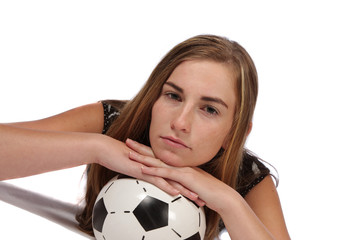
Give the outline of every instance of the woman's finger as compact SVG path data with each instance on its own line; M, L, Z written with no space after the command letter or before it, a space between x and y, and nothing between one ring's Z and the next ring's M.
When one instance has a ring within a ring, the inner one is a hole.
M185 197L196 203L199 207L205 206L205 202L203 200L199 199L197 194L187 189L180 184L171 180L167 179L162 179L164 178L149 175L145 175L142 179L156 186L162 190L173 196L179 195L180 194Z
M185 187L182 183L185 180L183 175L179 169L171 168L162 168L142 166L141 169L144 174L148 174L154 176L160 177L164 179L170 184L174 187L184 196L195 202L198 206L204 206L205 202L201 199L199 198L198 194Z
M169 194L173 196L180 194L180 191L176 188L170 184L164 179L159 177L151 176L147 175L146 177L146 174L143 178L143 180L152 184Z
M173 196L177 195L181 192L178 190L170 184L164 179L160 177L151 175L149 175L142 173L141 168L146 166L141 163L129 160L129 164L127 164L126 163L126 168L121 171L118 171L128 176L133 177L137 179L143 180L152 184L156 186L162 190ZM124 167L125 164L120 164Z
M194 202L199 206L201 207L205 205L205 202L199 198L198 194L195 193L186 188L180 184L174 181L167 179L167 182L180 192L180 194Z
M153 157L145 156L133 151L130 151L129 153L129 157L130 159L141 163L147 166L156 167L167 167L167 165L160 160Z
M154 154L151 148L145 145L139 143L133 140L129 139L128 138L125 142L128 147L136 152L141 154L142 155L148 156L150 157L154 157Z
M167 182L175 188L184 196L194 201L198 199L198 194L195 193L187 189L183 186L177 182L171 180L167 180Z
M150 166L147 164L143 164L146 165L141 167L142 172L146 174L164 178L173 180L173 181L181 183L191 183L192 180L187 177L184 177L184 174L186 174L185 168L173 168L167 167L167 168L159 166Z

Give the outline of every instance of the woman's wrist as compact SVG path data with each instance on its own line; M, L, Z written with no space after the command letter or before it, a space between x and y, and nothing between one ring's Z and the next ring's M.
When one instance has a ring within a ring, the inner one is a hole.
M222 196L220 201L219 202L218 206L214 210L222 217L227 215L228 214L233 214L234 209L244 200L238 192L234 189L227 185L226 186L223 190L225 191L220 195Z
M107 153L107 149L106 141L107 143L109 137L105 135L99 134L91 134L92 136L87 138L88 143L87 141L85 148L91 153L91 156L86 164L90 164L95 163L97 164L104 165L103 160L104 160L106 156L104 155Z

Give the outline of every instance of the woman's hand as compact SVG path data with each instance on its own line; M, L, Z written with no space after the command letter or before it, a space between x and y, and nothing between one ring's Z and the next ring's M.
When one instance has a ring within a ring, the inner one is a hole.
M134 161L130 158L130 152L138 151L137 155L138 154L145 154L143 155L149 157L153 156L152 149L144 145L138 143L128 144L129 146L122 142L112 138L105 135L97 135L98 138L92 150L96 156L95 162L113 171L132 177L146 181L155 185L164 191L171 195L177 195L180 193L175 187L170 184L164 179L160 177L143 174L141 169L145 166L142 163Z
M183 195L194 201L200 206L206 205L213 210L218 211L222 208L222 198L228 193L234 193L235 190L206 172L196 167L177 167L169 166L159 159L155 158L150 148L130 140L126 140L126 144L135 151L130 151L130 158L135 161L142 164L142 172L146 175L164 179L175 188Z
M130 158L135 161L141 164L142 174L163 179L174 187L183 195L190 198L194 196L198 196L195 201L200 207L205 205L219 214L223 220L228 231L232 239L274 239L271 233L277 236L281 236L285 239L289 239L284 220L281 213L281 209L275 187L270 177L266 180L256 186L248 196L252 196L251 204L256 211L256 214L238 192L229 186L203 170L197 167L173 167L166 164L159 159L156 159L150 148L142 145L133 141L126 141L126 143L133 151L130 152ZM270 219L262 216L274 216Z
M133 150L129 152L129 158L143 165L141 168L145 168L146 166L150 167L171 168L176 169L176 168L168 165L159 159L156 158L151 148L130 139L126 139L126 145ZM143 174L148 177L152 176L164 180L168 183L164 185L170 184L173 188L177 189L178 193L179 193L186 197L190 199L200 206L203 206L205 203L199 198L197 194L185 187L178 182L171 179L164 178L156 176L149 174ZM162 186L163 182L158 182L152 183L155 185L164 190Z
M202 205L205 205L216 212L221 213L221 210L227 206L223 205L224 201L223 201L226 196L232 196L229 194L237 194L233 189L221 181L217 179L208 173L197 167L164 168L164 167L147 167L142 167L143 173L148 175L160 177L171 180L179 184L190 191L195 192L202 201Z

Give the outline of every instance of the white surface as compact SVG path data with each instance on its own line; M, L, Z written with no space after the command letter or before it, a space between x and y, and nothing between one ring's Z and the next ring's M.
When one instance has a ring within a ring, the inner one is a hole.
M109 98L131 98L141 86L161 57L175 44L193 35L204 33L224 35L236 40L247 49L257 65L260 82L260 90L253 131L248 142L249 148L274 165L280 173L279 191L289 230L293 239L359 239L358 227L359 205L358 177L359 161L358 147L359 129L359 64L360 48L358 3L354 1L220 1L140 1L40 1L0 1L0 122L31 120L48 116L87 103ZM0 202L2 238L7 239L35 238L40 239L70 239L73 234L56 225ZM17 181L16 184L44 191L52 196L57 195L54 185L61 186L61 197L74 200L77 191L74 182L66 182L66 178L79 178L79 173L72 172L59 177L58 173L52 173L30 182Z

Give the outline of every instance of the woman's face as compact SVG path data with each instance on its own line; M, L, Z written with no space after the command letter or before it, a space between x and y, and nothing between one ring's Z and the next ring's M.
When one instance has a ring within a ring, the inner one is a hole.
M232 125L236 99L235 84L235 79L229 67L223 64L212 61L204 60L190 60L182 63L174 70L167 81L164 85L160 96L152 108L152 118L150 128L150 143L156 157L168 164L174 166L198 166L212 159L220 149L222 147L226 148L225 139Z

